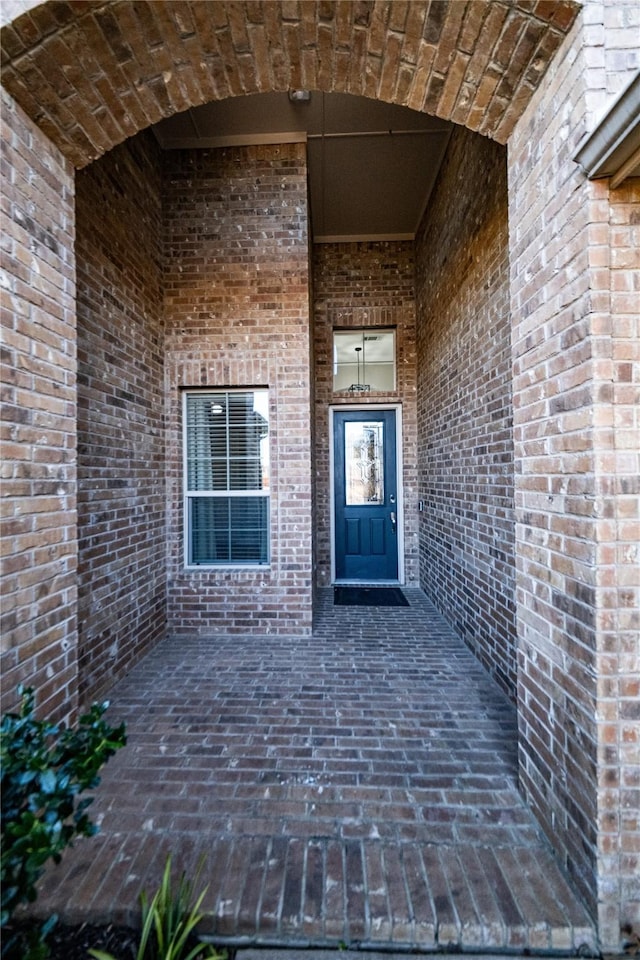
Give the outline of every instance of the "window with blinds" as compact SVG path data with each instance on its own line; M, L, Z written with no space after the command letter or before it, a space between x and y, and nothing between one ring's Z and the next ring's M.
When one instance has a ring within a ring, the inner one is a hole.
M184 397L184 458L186 566L261 564L269 563L269 469L268 390L258 389L249 391L241 390L187 392Z

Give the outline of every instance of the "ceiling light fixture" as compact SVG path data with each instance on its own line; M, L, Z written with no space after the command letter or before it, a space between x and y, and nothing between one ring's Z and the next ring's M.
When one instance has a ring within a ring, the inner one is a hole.
M290 90L288 94L290 101L294 103L309 102L311 98L311 92L307 90L297 89L295 90Z
M357 384L352 384L349 388L349 392L368 392L370 389L370 384L360 383L360 353L363 352L362 365L363 380L364 379L365 371L364 352L362 346L356 346L354 349L356 353L357 361Z

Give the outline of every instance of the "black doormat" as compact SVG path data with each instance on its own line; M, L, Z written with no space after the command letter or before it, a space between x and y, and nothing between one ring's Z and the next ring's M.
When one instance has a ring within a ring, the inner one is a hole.
M373 606L409 606L408 601L400 589L396 587L367 587L335 586L334 591L334 605Z

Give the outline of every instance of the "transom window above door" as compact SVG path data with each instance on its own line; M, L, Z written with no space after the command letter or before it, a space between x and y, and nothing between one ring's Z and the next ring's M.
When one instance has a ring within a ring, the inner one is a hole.
M264 389L250 390L205 390L184 393L184 462L186 557L186 566L252 565L269 563L269 428L268 391Z
M333 392L366 393L370 391L383 392L393 392L396 386L395 330L373 328L361 329L333 330Z

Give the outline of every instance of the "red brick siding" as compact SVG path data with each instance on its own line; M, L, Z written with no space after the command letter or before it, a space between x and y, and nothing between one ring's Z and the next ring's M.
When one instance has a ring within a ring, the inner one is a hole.
M162 241L160 155L154 140L148 133L131 140L77 175L78 397L79 642L80 695L84 701L92 699L126 670L164 634L166 619L166 507L163 399Z
M458 127L453 134L435 192L416 244L418 370L418 438L419 494L425 507L420 516L420 572L423 589L512 697L516 686L514 578L513 460L506 173L505 149Z
M595 502L598 530L596 623L598 627L598 646L595 663L597 678L597 889L599 930L604 949L617 950L631 939L627 931L640 932L640 669L640 179L635 178L612 191L608 180L591 183L582 194L588 215L588 258L596 407L593 412L597 497ZM585 52L578 62L584 61L584 103L572 104L570 116L575 128L568 137L569 147L596 123L639 68L640 5L606 0L578 24ZM566 74L561 70L547 94L558 97L566 84Z
M594 308L596 299L600 305L593 322L602 371L612 385L611 403L597 412L600 522L598 623L601 634L598 656L598 738L599 744L598 805L601 923L612 939L628 927L640 932L640 898L637 891L640 872L640 308L640 178L635 178L611 193L607 184L590 184L594 222L606 211L606 221L592 225L591 254ZM619 901L611 897L611 875L619 887Z
M416 455L416 388L414 275L413 244L409 242L369 242L371 243L316 244L313 249L313 292L315 377L315 479L316 509L315 513L317 584L325 587L331 580L329 441L329 404L401 403L403 433L404 547L405 583L417 582ZM335 327L383 327L396 329L396 390L389 394L374 391L356 399L333 393L332 348L332 332Z
M39 712L57 719L72 717L76 706L77 640L76 601L76 377L73 174L70 164L3 91L2 96L2 485L2 647L3 709L14 708L17 684L24 683L36 689Z
M4 83L64 154L81 167L163 115L212 98L302 85L370 95L437 113L506 141L519 116L523 117L510 143L510 206L517 483L517 593L519 630L522 782L531 805L593 907L598 906L601 942L606 952L619 948L621 924L640 923L637 893L637 745L635 741L638 667L633 602L637 564L631 512L636 504L635 415L634 324L619 301L636 292L632 253L637 247L637 193L612 195L586 186L570 153L637 64L638 4L590 0L559 57L553 58L579 7L572 3L537 4L530 12L501 4L447 4L430 4L384 4L368 8L348 2L333 5L206 4L180 3L180 16L125 2L112 5L106 17L98 8L45 3L3 29ZM5 207L30 195L32 220L46 233L54 223L64 282L54 300L45 297L47 318L6 348L11 376L21 380L43 337L66 358L73 345L71 330L73 208L71 170L17 111L17 140L4 138ZM42 566L29 567L8 580L17 615L3 635L6 686L20 676L41 683L50 710L59 712L72 705L76 648L74 587L65 591L64 636L49 630L50 577ZM66 406L49 421L59 434L45 454L61 457L65 509L38 511L46 499L19 471L43 454L19 420L33 418L37 392L51 399L50 389L37 385L16 405L15 383L8 378L4 391L12 411L7 432L22 448L11 448L10 485L3 490L10 511L19 511L6 548L11 563L20 563L20 523L42 520L69 570L74 562L70 450L73 444L71 375L46 358L49 380ZM36 317L34 293L43 280L22 273L34 264L32 235L12 224L2 242L7 269L5 327L13 336L21 317ZM550 61L553 68L527 106ZM612 248L611 268L600 259ZM9 180L13 167L25 181Z
M166 156L165 204L166 230L165 284L169 495L169 625L174 633L208 634L242 632L259 635L309 633L311 628L312 572L310 397L311 384L306 159L303 144L172 153ZM268 386L270 399L271 475L271 563L268 569L185 570L184 566L182 472L181 388L202 386L219 387Z
M83 167L122 141L166 116L212 100L262 92L300 88L350 93L405 105L460 124L505 143L580 8L575 0L536 4L529 10L518 4L417 0L389 3L355 2L348 0L326 3L180 0L179 4L120 1L106 6L42 3L3 29L4 83L23 108L37 115L40 123L76 167Z
M603 950L617 951L624 939L621 928L640 924L637 884L639 835L637 720L640 665L638 658L638 339L638 180L611 193L608 182L589 183L571 158L584 133L592 130L604 109L629 78L628 36L640 26L638 6L606 2L589 6L519 124L509 149L514 377L518 539L517 599L520 636L519 679L521 739L521 782L529 803L597 918Z
M583 190L575 189L581 175L568 161L555 166L547 180L550 159L568 135L561 129L565 114L551 98L521 129L509 152L512 290L514 379L514 439L518 469L516 479L517 539L517 592L519 635L520 781L534 812L593 908L596 894L595 851L597 840L596 783L597 779L595 650L596 646L595 589L597 554L593 436L594 392L587 267L588 217ZM572 112L582 92L578 62L572 72L567 63L556 79L557 91L566 86L562 99L569 96Z
M548 96L526 115L509 148L511 243L514 380L514 439L518 469L516 478L517 540L517 592L519 635L520 760L521 783L534 812L594 911L597 897L597 690L596 673L597 629L596 602L598 550L597 485L593 419L599 392L595 382L588 267L589 228L588 189L577 167L569 162L569 122L580 124L584 111L581 58L564 58L550 76ZM612 390L606 388L600 399L610 402Z

